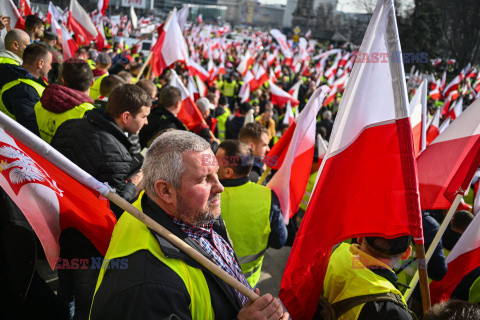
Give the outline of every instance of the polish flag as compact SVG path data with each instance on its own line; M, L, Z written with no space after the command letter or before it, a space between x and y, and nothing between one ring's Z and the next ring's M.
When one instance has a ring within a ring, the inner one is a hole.
M215 73L216 69L215 65L212 59L209 59L207 66L207 70L209 74L209 78L211 81Z
M282 281L279 297L289 311L293 319L312 319L319 301L332 246L344 240L361 236L379 236L390 238L412 234L417 243L423 243L422 225L411 127L408 115L408 99L402 61L385 63L370 64L362 63L355 64L335 121L327 153L318 172L317 181L301 225L294 242ZM401 51L392 0L379 0L359 51L367 53ZM347 187L350 196L346 198L342 192Z
M226 74L226 70L224 62L222 60L219 65L217 69L217 74L220 75L224 75Z
M109 202L104 198L110 191L109 187L98 181L78 167L41 139L1 112L0 117L1 126L0 131L0 186L15 203L25 216L39 239L51 268L54 269L60 252L59 243L60 232L68 228L75 228L87 237L103 255L106 253L116 220L109 207Z
M100 51L108 45L108 43L105 35L104 30L103 20L100 20L98 25L96 28L98 35L95 41L96 43L97 50Z
M264 85L264 83L268 81L269 79L268 73L267 72L265 68L261 65L259 65L256 72L255 77L255 88L252 87L251 90L253 91L260 87Z
M426 143L427 147L440 133L439 130L440 125L441 109L438 109L433 117L431 122L429 126L428 127L426 135Z
M195 75L196 85L197 83L198 90L200 97L205 97L208 92L208 89L204 82L204 81L201 80L199 76Z
M288 45L286 37L280 30L276 29L271 29L270 32L271 36L272 35L279 45L282 52L284 56L288 58L292 57L292 53Z
M451 295L459 283L471 272L480 266L480 216L478 213L460 238L450 253L447 258L448 270L444 278L440 281L432 281L430 285L431 299L433 305L442 301L449 300Z
M282 70L280 64L277 64L275 68L274 69L274 73L277 79L279 79L282 73Z
M195 84L195 82L192 76L189 76L187 89L188 89L190 96L194 101L198 100L200 97L197 87Z
M267 57L266 59L269 66L272 66L275 61L275 55L270 53L266 55L268 56Z
M284 117L282 122L283 124L287 124L290 126L294 123L295 119L295 116L292 109L291 104L289 101L286 106L286 109Z
M58 26L61 30L61 37L63 56L64 62L68 59L73 57L75 53L78 49L77 45L63 24L59 25L57 21L56 20L52 18L52 30L57 30Z
M429 96L434 100L439 100L442 96L440 90L440 89L437 85L437 87L429 92Z
M460 99L456 101L454 105L452 107L447 115L447 116L451 118L452 121L458 118L458 117L463 111L463 99L461 96Z
M298 96L300 87L302 85L303 81L302 80L298 80L288 91L288 92L293 98L298 100Z
M242 98L241 103L249 101L250 92L252 91L251 88L252 83L254 85L255 80L253 74L250 70L248 70L243 79L243 83L239 91L238 97Z
M58 21L62 21L62 16L61 14L52 2L50 0L47 13L47 22L50 24L52 24L51 19L54 18Z
M251 65L253 65L253 64L255 60L251 55L249 51L247 51L240 62L237 68L237 71L243 76L245 76Z
M350 57L351 54L348 52L344 54L340 60L338 64L339 67L341 67L345 66Z
M338 90L338 87L334 86L330 91L327 97L323 102L323 106L326 107L326 106L334 101Z
M286 92L269 80L268 83L269 83L270 91L270 98L272 103L277 106L281 108L283 108L286 103L290 101L293 107L299 105L299 101L298 100L293 98L290 94Z
M411 126L412 126L414 146L415 152L415 157L426 148L426 124L427 96L426 92L427 88L427 83L425 79L416 91L415 95L410 102L409 109Z
M177 61L188 62L189 60L188 48L177 20L176 7L170 13L166 21L158 29L158 39L151 51L153 53L151 61L152 67L151 71L154 77L160 76L165 69Z
M169 84L180 89L182 101L181 108L177 116L182 122L189 130L193 130L203 123L203 116L184 85L182 81L173 69L171 70L172 74L171 79Z
M101 15L105 16L107 8L108 8L108 4L110 0L98 0L97 7L99 13L101 13Z
M191 59L187 67L187 68L190 72L191 75L195 75L199 77L201 80L202 81L207 81L209 77L210 76L208 71L206 70L200 65L192 60Z
M344 74L344 75L340 77L332 83L332 88L335 87L338 89L338 92L343 92L344 90L349 77L349 75L348 74Z
M477 100L471 105L434 140L420 155L417 160L419 181L420 185L421 206L423 210L444 209L449 209L456 195L467 190L471 180L480 163L480 101Z
M3 10L2 14L5 16L10 17L10 25L12 29L15 28L23 30L25 29L25 21L24 19L19 12L12 0L3 0Z
M32 15L32 11L31 6L29 0L20 0L19 4L20 10L20 14L25 17L29 15Z
M71 0L70 5L70 10L68 18L67 25L70 30L75 33L77 43L79 46L83 45L87 45L96 39L98 33L89 15L85 11L83 7L79 4L77 0Z
M327 86L323 86L314 92L309 101L296 120L296 125L282 164L278 170L266 186L273 190L278 197L284 217L285 223L288 224L289 219L297 212L305 191L309 178L313 161L315 143L316 127L316 119L318 112L322 106L322 102L329 90Z
M457 90L455 90L450 92L444 103L442 111L442 115L446 115L450 109L451 103L456 100L459 96L459 94Z
M460 75L458 75L450 82L443 92L443 96L446 97L453 91L458 90L461 80Z

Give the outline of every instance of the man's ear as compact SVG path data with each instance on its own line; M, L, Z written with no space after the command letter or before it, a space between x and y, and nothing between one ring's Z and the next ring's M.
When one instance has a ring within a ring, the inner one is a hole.
M224 172L224 176L226 179L230 179L234 176L234 172L232 168L228 167L226 167Z
M93 78L91 82L90 88L91 87L93 86L95 82L95 78Z
M155 191L160 200L168 204L172 204L176 203L177 199L177 194L175 188L169 183L163 180L157 180L154 185Z
M37 62L37 69L39 69L43 68L45 61L44 59L39 59Z
M120 117L122 124L126 125L128 122L128 120L131 115L129 111L127 111L123 112L120 116Z
M401 259L404 260L408 259L410 256L412 252L412 248L410 245L407 250L402 254Z

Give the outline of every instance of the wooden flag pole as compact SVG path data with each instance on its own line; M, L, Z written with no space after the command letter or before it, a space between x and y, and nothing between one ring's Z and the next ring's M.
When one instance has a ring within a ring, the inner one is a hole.
M153 230L199 263L213 273L222 280L240 292L248 298L253 301L257 300L260 296L251 290L200 253L152 219L136 208L131 204L122 198L114 192L110 192L107 196L107 198L143 223L149 228Z
M425 258L425 249L424 244L415 244L417 257L418 266L419 266L417 271L419 275L420 283L420 287L422 300L423 312L424 314L430 309L431 305L431 300L430 296L428 276L427 269L427 264Z
M263 173L261 177L259 179L257 183L261 185L264 181L270 172L271 171L271 167L267 167L267 168Z
M440 228L427 251L425 255L425 260L421 262L426 266L445 231L453 216L457 209L460 202L463 197L465 192L462 190L460 190L453 202L451 206L440 227ZM418 269L414 276L409 285L410 287L404 295L406 301L409 299L418 282L419 278L419 274Z
M142 66L140 70L137 78L133 84L136 84L140 79L143 74L144 71L146 67L149 63L153 55L153 53L151 50L146 60ZM151 65L149 71L150 74L151 69Z

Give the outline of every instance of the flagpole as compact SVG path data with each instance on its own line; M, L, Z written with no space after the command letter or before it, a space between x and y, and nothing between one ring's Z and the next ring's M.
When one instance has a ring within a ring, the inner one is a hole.
M263 173L261 177L259 179L257 183L261 185L264 181L270 172L271 171L271 167L267 167L267 168Z
M126 211L154 231L174 245L217 276L222 280L240 292L248 298L253 301L257 300L260 296L233 277L189 245L142 212L117 194L113 192L111 192L105 197Z
M417 257L417 261L419 266L417 271L419 275L420 283L420 288L422 300L423 312L424 314L430 309L431 305L431 300L430 296L428 276L427 269L427 263L422 263L426 261L425 259L425 248L424 244L415 244Z
M460 202L464 195L464 191L460 190L457 195L453 202L438 231L436 235L426 253L424 262L425 266L426 266L445 231L453 216L457 209ZM409 299L418 282L419 278L419 274L417 270L414 276L409 285L409 288L404 295L406 301Z
M144 71L146 67L149 63L153 55L153 53L151 50L146 60L142 66L139 72L138 76L135 81L134 84L136 84L140 79L143 74ZM151 69L151 65L149 71L150 74ZM148 80L148 75L147 78Z

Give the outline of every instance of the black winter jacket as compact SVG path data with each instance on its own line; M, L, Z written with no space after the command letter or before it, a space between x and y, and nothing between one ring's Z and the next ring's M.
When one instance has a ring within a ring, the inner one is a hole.
M190 297L182 279L173 271L148 251L142 250L127 256L128 262L128 269L108 269L96 294L92 305L91 314L91 320L141 319L145 320L170 319L191 319L191 314L189 309ZM168 257L184 261L189 265L202 270L209 288L213 308L216 319L235 319L242 306L233 288L215 276L169 242L155 233L162 252ZM142 209L146 214L208 258L207 253L181 230L166 214L163 210L145 195L142 199ZM223 221L220 217L215 223L213 228L221 236L229 242Z
M140 141L140 145L142 149L148 147L157 135L162 131L169 129L183 130L187 130L183 123L172 113L167 109L162 106L158 105L154 105L151 109L151 113L148 117L148 124L144 126L141 130L139 134Z
M2 100L7 110L15 116L16 121L35 134L39 137L39 132L34 109L35 104L40 100L40 97L35 89L31 86L22 82L5 91L2 96ZM29 79L46 86L42 81L35 78L26 70L22 67L10 64L0 64L0 87L1 87L10 82L19 79Z
M111 187L115 188L117 194L130 202L134 199L136 192L136 186L127 180L132 173L133 168L139 167L133 163L132 157L128 151L131 145L127 137L115 123L113 119L101 109L94 109L86 113L84 119L75 119L69 120L64 123L57 129L56 133L51 142L51 145L84 170L101 182L107 182Z

